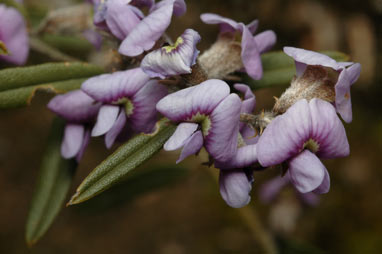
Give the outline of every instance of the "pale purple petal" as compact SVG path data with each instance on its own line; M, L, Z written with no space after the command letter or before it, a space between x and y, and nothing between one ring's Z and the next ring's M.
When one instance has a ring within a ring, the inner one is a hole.
M242 37L241 48L242 46L241 56L244 67L248 75L252 77L253 79L258 80L262 78L263 73L262 64L261 60L260 53L255 37L253 37L251 33L247 27L244 24L240 23L242 31Z
M258 20L253 20L252 22L246 25L250 32L253 34L255 33L257 29L259 24Z
M87 40L98 50L101 48L102 44L102 36L96 31L89 29L86 30L82 32L83 35L86 39Z
M277 117L269 124L259 139L257 150L258 155L258 159L261 165L265 167L278 164L298 154L301 150L305 142L309 140L312 126L308 102L305 100L300 100L288 109L284 114Z
M120 99L132 96L138 92L149 80L149 76L144 73L140 68L135 68L125 71L121 71L110 74L104 74L91 78L87 80L82 84L81 89L90 96L96 100L107 103L116 102Z
M156 107L158 111L171 120L176 122L180 121L191 120L192 117L198 113L207 115L211 113L220 102L229 95L230 91L229 86L224 81L213 79L202 82L202 83L196 86L180 90L165 97L159 101Z
M90 97L81 90L75 90L62 95L57 95L48 103L47 107L56 114L70 122L87 122L93 120L96 116L101 105L97 103Z
M318 99L314 98L309 102L309 106L311 114L312 124L311 134L311 138L316 141L319 145L319 149L316 155L323 158L330 158L343 157L349 155L349 145L347 140L345 128L335 112L335 108L328 102Z
M178 163L180 162L190 155L195 154L199 152L203 145L203 136L201 131L200 130L195 132L186 140L180 156L176 163Z
M121 110L116 121L114 123L111 129L106 133L105 138L105 144L108 149L110 149L114 143L118 135L120 134L124 127L127 121L126 114L123 110Z
M63 158L67 159L75 157L78 153L79 152L84 139L84 126L81 124L72 124L68 123L70 124L66 124L64 132L63 140L61 146L61 154Z
M155 1L156 0L132 0L131 3L133 5L139 8L147 7L150 8L154 5Z
M328 192L329 192L330 186L330 177L328 172L325 167L325 169L324 173L325 173L324 179L318 188L312 191L317 194L324 194Z
M84 153L89 143L91 135L90 133L90 129L86 127L83 139L81 146L81 147L78 152L76 156L76 161L79 162L83 156Z
M335 84L335 89L336 97L335 102L336 108L345 122L350 123L352 120L352 113L350 93L350 88L352 84L356 82L360 74L361 68L361 64L357 63L345 69L343 69L340 74L336 86Z
M243 168L248 167L252 165L256 162L257 162L257 157L256 144L252 144L254 145L248 145L238 148L236 154L229 160L225 162L221 162L217 161L215 163L215 167L222 169L226 169Z
M198 124L194 123L190 123L184 122L186 123L180 123L177 128L173 134L164 145L164 150L169 151L177 150L178 149L184 146L185 143L188 138L192 136L193 133L197 131L198 127Z
M244 99L242 103L241 112L242 113L252 113L255 107L256 101L255 96L249 86L248 86L244 84L236 84L235 83L234 88L244 94Z
M239 97L235 94L230 94L214 109L210 115L211 126L208 133L205 137L205 146L210 155L216 160L223 162L225 162L229 160L235 156L237 149L237 141L239 129L239 122L241 105L241 101Z
M174 46L168 46L155 50L151 52L145 56L141 63L141 67L143 71L151 77L158 77L163 79L170 76L191 73L191 66L195 64L199 52L196 48L196 44L201 40L200 35L195 31L191 29L186 29L184 33L180 36Z
M256 144L257 143L259 139L259 135L257 135L256 131L252 128L246 125L244 125L244 127L240 129L240 133L243 138L245 143L248 145Z
M239 208L245 206L250 202L250 198L249 194L252 188L251 183L248 179L246 173L242 170L221 170L219 178L220 192L222 197L228 205L235 208Z
M100 109L98 114L97 121L94 127L93 127L91 135L94 136L99 136L104 134L108 132L112 127L116 121L120 110L120 107L116 105L103 105Z
M320 186L324 179L326 169L325 167L317 156L308 150L303 150L302 152L292 158L289 162L289 167L288 172L291 182L299 192L304 193L310 192L314 190Z
M273 47L276 42L276 37L277 39L275 32L271 30L267 30L258 34L254 37L260 53L263 53L271 49L271 47Z
M171 19L174 8L177 14L181 14L183 10L183 6L185 7L184 1L166 0L162 0L159 8L155 9L136 26L123 41L119 48L119 52L124 55L132 57L137 56L141 54L145 51L150 50L154 46L156 41L159 39L170 24ZM175 9L174 3L177 7Z
M290 181L288 176L283 176L285 177L278 176L264 183L260 188L260 200L266 203L268 203L272 201L277 197L283 187L284 188Z
M23 17L16 9L11 7L7 7L3 4L0 4L0 41L4 43L8 52L8 56L0 55L0 59L17 65L22 65L26 62L29 52L29 41L25 22Z
M146 85L135 94L131 99L133 106L133 111L132 115L129 115L129 123L131 127L134 131L139 132L150 133L153 129L157 120L157 116L156 105L160 99L167 95L167 88L159 83L155 80L150 80Z
M200 17L203 22L207 24L219 24L220 26L220 31L221 33L228 32L235 32L235 31L240 29L240 25L235 21L231 19L223 17L219 15L211 13L205 13L200 15ZM252 31L254 27L254 25L252 23L250 27Z

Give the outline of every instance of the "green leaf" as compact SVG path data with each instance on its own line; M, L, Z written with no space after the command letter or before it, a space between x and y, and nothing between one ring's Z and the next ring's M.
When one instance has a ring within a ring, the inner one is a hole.
M76 193L71 199L68 204L69 205L77 204L85 201L97 195L106 190L115 184L123 180L127 177L128 173L142 164L156 154L163 146L163 145L174 132L176 127L170 123L167 119L163 119L157 123L157 131L153 134L149 135L141 134L134 137L124 144L92 171L84 180L78 188Z
M249 85L254 90L263 88L267 88L271 87L288 85L295 74L295 67L294 60L283 52L281 51L274 51L262 55L262 61L264 73L263 74L263 78L260 80L254 80L244 73L242 77L244 83ZM349 56L343 53L335 51L322 51L321 53L325 54L337 61L349 61Z
M89 77L100 74L104 72L102 68L97 66L86 63L76 62L67 62L63 63L49 63L38 65L31 66L27 67L21 67L9 68L0 70L0 91L42 84L59 81Z
M52 93L57 94L63 93L80 88L82 83L87 79L85 78L81 79L77 79L62 81L55 82L33 86L28 87L24 87L0 92L0 109L12 108L25 106L30 105L33 98L37 91L43 91Z
M36 189L31 204L26 225L26 243L31 246L36 243L44 234L52 223L54 219L58 214L63 205L71 184L76 164L75 160L66 160L61 157L60 149L64 126L64 122L59 119L55 119L53 123L45 153L43 157Z

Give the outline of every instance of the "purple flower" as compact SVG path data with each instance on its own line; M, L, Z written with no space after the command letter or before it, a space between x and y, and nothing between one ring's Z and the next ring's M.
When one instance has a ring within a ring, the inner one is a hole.
M99 111L96 123L92 131L92 136L99 136L105 134L105 143L109 149L123 129L128 120L130 128L135 132L141 132L148 133L152 131L157 120L155 106L158 101L167 94L167 89L155 80L151 80L139 67L125 71L121 71L110 74L105 74L95 77L89 79L83 83L81 89L95 100L103 103Z
M349 155L349 146L344 128L340 120L337 116L334 108L329 102L314 98L309 103L304 99L297 102L283 114L275 118L267 127L257 143L257 154L259 162L262 166L266 167L278 164L287 161L289 168L287 172L292 183L298 191L305 193L313 191L318 194L329 192L330 184L329 174L319 158L330 158L343 157Z
M302 76L306 69L310 66L320 66L330 68L339 73L338 79L336 79L334 88L335 92L335 101L334 101L337 112L340 114L344 121L348 123L352 121L352 114L350 94L350 88L352 84L356 82L360 74L361 69L361 65L359 63L347 62L337 62L333 59L325 55L315 52L307 50L297 48L289 47L284 47L284 52L295 60L297 77Z
M256 30L258 25L258 21L256 20L247 25L247 26L242 23L238 23L230 19L222 17L218 15L214 14L207 13L201 15L201 18L204 23L211 24L220 24L220 35L230 35L234 39L237 32L241 33L241 59L245 69L248 74L253 78L257 80L261 79L263 73L261 59L260 54L268 50L275 44L276 40L276 36L274 32L270 30L265 31L255 36L252 35Z
M222 197L227 204L232 207L237 208L243 207L249 203L251 199L249 195L252 188L253 178L251 170L245 170L239 169L237 170L221 170L220 173L219 180L220 192Z
M196 86L190 87L169 95L160 100L156 106L158 111L171 120L179 124L175 132L165 144L163 149L170 151L184 147L177 163L192 154L196 154L204 145L206 149L213 158L222 162L229 160L236 154L237 148L237 139L239 131L239 116L242 104L240 98L235 94L230 94L230 88L224 81L211 79L204 82Z
M101 105L100 103L96 103L93 99L80 90L75 90L62 95L56 95L48 104L48 108L55 113L66 120L67 122L61 147L61 153L63 157L68 159L75 157L78 162L81 158L90 138L90 124L94 121L99 109Z
M200 35L195 31L191 29L186 29L182 35L178 38L174 45L162 47L162 48L155 50L146 55L143 59L141 65L142 70L151 77L158 77L162 79L170 76L191 73L191 66L195 64L199 52L196 48L196 44L201 40Z
M156 42L163 34L167 28L170 24L172 15L174 14L177 16L184 14L186 10L186 6L184 0L163 0L152 7L148 16L147 16L140 22L134 28L127 36L123 41L119 48L119 52L124 55L132 57L137 56L141 54L145 51L150 50L154 46Z
M20 13L16 9L11 7L7 7L3 4L0 4L0 59L17 65L22 65L26 62L29 52L29 41L26 26L24 19ZM5 52L4 56L2 52Z

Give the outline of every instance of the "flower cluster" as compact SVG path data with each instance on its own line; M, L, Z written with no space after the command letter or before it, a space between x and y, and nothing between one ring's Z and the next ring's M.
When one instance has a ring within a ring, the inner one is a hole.
M62 145L62 155L66 158L81 157L90 137L105 135L105 144L109 149L117 139L126 139L133 133L149 133L153 131L159 113L177 125L176 130L164 145L164 150L171 151L182 148L177 164L190 155L198 154L204 146L210 157L210 163L220 170L220 193L227 204L233 207L241 207L249 203L254 171L281 164L284 168L284 177L279 188L290 181L299 193L328 193L330 185L329 173L320 159L343 157L349 155L349 146L344 127L336 112L347 122L351 122L350 86L359 78L360 64L348 62L338 62L323 54L285 46L284 52L295 60L297 73L290 86L276 102L272 111L254 115L256 100L249 86L242 84L229 85L227 77L242 72L257 80L263 77L261 54L270 49L277 41L274 31L265 31L253 36L259 24L256 20L247 25L213 14L204 14L200 16L204 23L221 25L217 41L201 55L196 46L202 37L194 29L187 29L172 45L164 33L170 24L172 15L180 16L187 10L184 0L163 0L157 3L149 0L102 0L93 2L95 10L94 24L120 41L119 52L126 56L135 57L140 66L94 77L84 82L80 90L54 97L47 107L68 121ZM141 8L147 8L148 15L144 15Z

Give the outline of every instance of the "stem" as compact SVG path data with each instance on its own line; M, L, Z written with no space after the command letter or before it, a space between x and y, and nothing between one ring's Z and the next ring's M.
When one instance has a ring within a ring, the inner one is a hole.
M36 37L30 37L29 41L30 45L31 48L37 52L41 53L48 56L49 57L54 60L61 61L71 61L69 62L77 61L81 61L71 56L65 54L55 48L50 46Z

